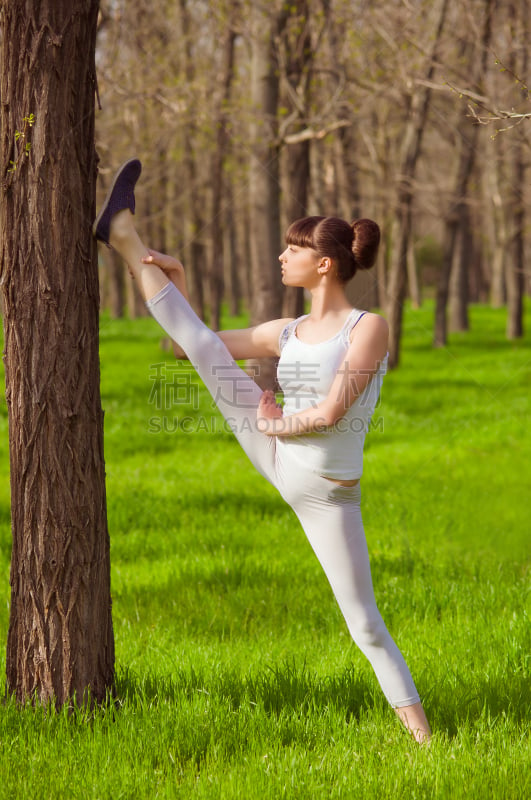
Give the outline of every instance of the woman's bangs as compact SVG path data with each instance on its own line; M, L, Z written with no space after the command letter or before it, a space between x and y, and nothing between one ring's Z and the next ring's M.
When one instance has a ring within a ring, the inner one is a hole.
M318 223L325 217L318 217L315 216L302 218L293 222L287 230L285 240L288 245L293 245L301 247L314 249L314 233Z

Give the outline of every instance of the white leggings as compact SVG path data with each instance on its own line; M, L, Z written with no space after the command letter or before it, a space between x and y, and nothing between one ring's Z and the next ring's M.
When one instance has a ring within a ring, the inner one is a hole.
M393 707L407 706L419 702L419 696L405 661L386 628L375 601L368 554L360 508L360 484L346 488L311 471L290 456L289 441L260 433L256 426L256 412L262 391L256 384L236 363L219 337L202 322L173 283L169 283L147 303L147 307L168 335L182 347L255 468L275 487L297 515L309 541L327 576L353 639L370 662L386 698Z

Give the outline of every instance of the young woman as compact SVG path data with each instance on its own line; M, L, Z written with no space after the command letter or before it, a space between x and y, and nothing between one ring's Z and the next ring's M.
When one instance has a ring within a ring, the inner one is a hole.
M274 485L296 514L330 582L353 639L367 657L391 706L417 741L429 741L430 729L406 662L386 628L375 602L366 542L360 510L360 482L364 439L387 363L388 326L382 316L353 309L345 296L345 286L358 269L369 268L375 261L380 236L377 224L370 220L359 220L351 225L335 217L309 217L293 222L286 234L287 247L279 257L283 285L303 287L311 294L311 313L298 319L279 319L244 330L211 332L188 305L183 265L175 259L144 247L133 225L134 188L141 171L140 161L130 160L120 167L94 226L94 235L121 253L140 288L152 315L191 361L255 468ZM234 360L258 357L280 356L277 375L286 400L283 409L277 405L273 391L262 391Z

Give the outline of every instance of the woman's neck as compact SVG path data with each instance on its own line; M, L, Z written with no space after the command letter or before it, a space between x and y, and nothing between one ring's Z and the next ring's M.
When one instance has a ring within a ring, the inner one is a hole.
M311 302L310 317L317 322L327 317L344 311L352 307L347 298L344 290L342 286L338 284L330 284L328 285L321 285L311 290Z

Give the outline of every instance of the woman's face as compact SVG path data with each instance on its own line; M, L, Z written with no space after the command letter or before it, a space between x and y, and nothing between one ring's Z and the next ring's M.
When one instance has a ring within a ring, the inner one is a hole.
M321 277L318 270L321 259L313 249L290 244L286 248L278 258L281 263L282 277L282 283L287 286L310 288L318 283Z

